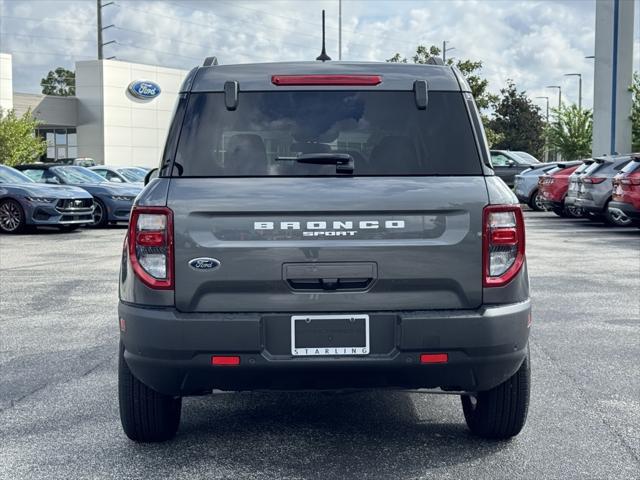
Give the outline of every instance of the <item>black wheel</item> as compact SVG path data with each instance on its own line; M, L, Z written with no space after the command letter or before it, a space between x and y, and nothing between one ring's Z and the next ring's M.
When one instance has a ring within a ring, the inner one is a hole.
M605 218L608 223L614 226L624 227L631 226L633 222L630 218L625 215L622 211L618 210L609 210L609 201L605 208Z
M574 206L569 206L565 207L565 215L571 218L582 218L584 215L582 208Z
M107 225L108 221L108 215L107 210L103 202L99 198L94 198L94 203L93 220L90 224L90 226L99 228Z
M0 230L4 233L19 233L25 230L26 220L24 212L20 203L12 199L5 199L0 202Z
M177 431L180 421L182 401L180 397L172 397L161 394L149 388L133 376L124 358L124 347L120 342L119 355L118 390L121 424L126 435L132 440L140 442L160 442L173 438Z
M466 395L461 397L464 415L467 424L472 433L484 438L495 439L507 439L516 435L520 432L526 421L530 395L530 365L529 352L517 372L505 382L490 390L481 392L474 397Z
M535 190L533 194L531 195L529 203L530 208L536 211L545 211L546 209L539 194L539 190Z
M76 230L81 226L79 225L74 224L72 225L62 225L58 227L61 231L66 232L71 232Z

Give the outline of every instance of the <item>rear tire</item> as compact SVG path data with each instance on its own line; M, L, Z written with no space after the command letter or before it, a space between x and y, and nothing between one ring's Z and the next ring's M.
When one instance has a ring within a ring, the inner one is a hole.
M132 440L139 442L159 442L168 440L174 437L179 427L182 401L180 397L173 397L161 394L149 388L133 376L124 358L124 348L121 341L119 351L118 390L121 424L126 435Z
M543 204L542 205L542 200L539 194L539 190L535 190L535 192L531 195L529 203L528 203L530 208L535 211L544 211L546 210Z
M522 429L526 421L530 396L530 382L531 378L529 352L527 346L527 355L519 369L515 374L503 383L487 391L479 392L475 398L467 395L461 397L464 415L467 424L472 433L483 438L494 439L508 439L518 434Z
M608 224L615 226L622 227L632 226L632 220L621 212L617 213L612 212L608 209L609 203L608 201L605 207L605 218Z

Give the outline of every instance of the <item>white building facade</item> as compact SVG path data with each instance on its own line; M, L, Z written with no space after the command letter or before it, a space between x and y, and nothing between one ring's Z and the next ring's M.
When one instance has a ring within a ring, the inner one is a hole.
M17 93L12 90L11 55L0 54L0 109L14 109L19 116L29 108L40 122L37 133L47 140L48 147L42 161L57 161L70 158L87 157L93 158L98 164L117 165L132 165L155 167L159 163L169 125L180 86L188 71L156 66L109 60L82 61L76 63L76 97L62 97ZM145 85L147 95L138 95L132 85Z

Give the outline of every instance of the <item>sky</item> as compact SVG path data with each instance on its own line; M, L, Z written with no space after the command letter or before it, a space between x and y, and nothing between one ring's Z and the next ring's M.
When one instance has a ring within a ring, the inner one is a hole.
M562 85L564 102L577 102L578 78L564 77L565 73L583 73L583 106L591 107L593 92L593 60L583 58L594 53L595 26L595 0L456 0L426 1L382 0L342 0L343 60L383 61L397 53L410 57L418 44L441 46L444 39L452 49L447 56L483 62L482 75L488 79L490 91L499 92L510 78L542 107L544 102L535 96L549 96L553 107L557 100L557 90L546 89L546 85ZM321 10L325 8L327 19L327 52L334 60L338 58L338 0L116 0L103 8L103 26L114 25L104 31L104 40L117 42L104 47L105 57L185 69L201 64L205 57L214 55L224 64L272 61L313 60L321 51ZM0 0L0 51L13 54L14 91L40 93L39 80L57 66L73 69L74 61L96 59L96 0ZM640 69L640 0L635 0L634 70Z

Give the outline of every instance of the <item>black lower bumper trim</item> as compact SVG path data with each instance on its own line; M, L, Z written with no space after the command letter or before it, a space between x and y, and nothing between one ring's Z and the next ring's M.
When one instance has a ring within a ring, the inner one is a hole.
M134 375L145 384L162 393L181 396L205 393L214 389L223 390L385 388L442 388L448 390L473 391L487 390L501 383L515 373L525 356L529 330L530 306L528 301L517 304L459 311L370 312L371 354L363 356L293 357L290 353L290 335L289 314L184 314L175 310L137 307L121 303L118 311L126 326L122 336L125 347L125 358ZM441 364L420 364L420 354L428 352L448 353L448 362ZM211 366L211 355L232 355L240 357L240 364L235 366Z

